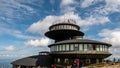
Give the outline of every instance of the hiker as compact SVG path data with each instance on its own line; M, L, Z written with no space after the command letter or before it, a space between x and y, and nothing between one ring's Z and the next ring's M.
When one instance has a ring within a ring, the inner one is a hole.
M53 64L52 63L51 68L56 68L56 66L57 65Z
M80 61L76 61L76 67L80 67Z

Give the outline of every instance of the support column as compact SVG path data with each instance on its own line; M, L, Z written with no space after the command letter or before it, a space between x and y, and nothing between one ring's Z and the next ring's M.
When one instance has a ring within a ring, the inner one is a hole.
M99 59L96 59L96 64L99 64Z
M102 63L104 63L104 59L102 59Z
M85 64L87 64L87 59L85 59Z
M91 62L91 60L89 58L88 61L89 65Z

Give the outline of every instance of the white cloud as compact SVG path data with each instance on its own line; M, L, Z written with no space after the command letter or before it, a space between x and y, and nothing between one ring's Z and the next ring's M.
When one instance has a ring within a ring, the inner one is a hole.
M103 37L102 40L110 43L114 45L112 46L120 46L120 37L119 39L120 35L120 28L117 28L112 30L108 29L103 29L99 34L99 36Z
M93 4L93 2L96 0L85 0L81 3L81 7L84 8L88 7Z
M16 49L14 46L11 45L4 48L4 49L8 51L12 51Z
M32 14L36 12L32 7L27 5L23 3L21 3L15 0L0 0L0 13L1 11L0 15L4 18L0 18L0 20L4 22L4 23L8 22L6 23L12 23L13 24L16 19L17 21L22 19L22 20L26 17L31 15ZM23 19L23 17L24 17L24 18Z
M43 20L36 22L31 25L30 26L27 30L28 31L34 33L38 33L42 35L47 31L49 26L56 22L58 20L62 20L63 21L67 19L71 19L75 20L78 25L81 26L90 26L94 25L98 24L96 25L107 23L105 22L109 22L109 21L108 17L100 17L102 16L97 17L91 16L85 19L81 19L80 15L79 17L78 14L76 14L72 12L71 13L67 13L63 15L59 16L55 16L49 15L51 16L46 16Z
M112 12L117 11L119 12L120 10L120 0L114 0L116 1L112 0L105 0L106 2L106 6L105 7L106 11L114 11Z
M73 5L77 5L77 2L74 0L61 0L60 9L61 7L61 13L65 13L74 12L75 10L75 6L70 6Z
M120 35L120 28L116 28L114 29L103 29L98 35L103 38L101 40L105 42L107 42L113 45L112 46L111 48L110 46L110 51L112 54L112 56L108 58L115 58L113 57L118 58L120 58L120 52L117 50L120 50L120 37L119 39Z
M50 39L46 38L43 38L39 39L32 40L25 42L25 46L28 46L26 47L31 46L36 46L34 47L43 46L48 46L46 45L50 44Z
M67 6L71 4L74 4L75 2L75 0L62 0L61 5L62 6Z
M105 0L105 2L106 4L96 8L93 13L94 14L95 13L106 16L110 14L108 13L115 12L120 12L120 0L112 1L114 0Z
M113 58L111 59L116 58L120 58L120 52L117 50L120 50L120 49L119 45L118 47L110 47L110 52L112 55L108 58Z
M8 59L13 58L18 58L16 59L21 58L29 56L32 56L30 55L25 55L27 54L23 55L25 54L20 55L16 54L0 54L0 58L2 59L3 57L3 59L10 58Z
M119 12L120 10L120 0L115 0L117 1L111 0L85 0L81 3L81 7L84 8L88 7L95 4L99 2L105 2L106 4L98 7L93 10L96 11L98 13L100 13L104 15L105 13L105 15L110 13L108 12ZM93 13L95 13L94 11Z
M26 39L35 39L35 37L23 34L21 31L9 28L1 27L0 26L0 31L1 35L2 35L6 34L11 35L17 38Z
M34 33L43 33L47 31L49 26L59 17L56 16L47 16L41 21L39 21L32 24L32 25L26 30L31 32Z

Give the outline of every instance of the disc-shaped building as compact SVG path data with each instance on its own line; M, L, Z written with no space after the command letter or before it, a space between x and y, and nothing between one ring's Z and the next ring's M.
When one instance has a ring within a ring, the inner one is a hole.
M45 33L45 37L46 36L51 39L55 40L55 43L53 44L48 45L49 49L50 47L50 52L45 56L48 58L49 55L50 58L48 59L46 59L50 62L49 63L51 64L45 66L45 65L43 66L39 63L41 62L40 60L38 65L34 65L34 67L38 66L45 67L49 67L49 66L54 64L59 67L69 66L75 64L73 63L79 62L80 65L84 64L85 65L93 64L95 63L99 63L103 62L105 58L109 57L111 55L108 50L109 50L109 47L112 46L111 44L98 41L94 40L85 39L83 38L84 34L84 33L80 31L80 27L77 25L76 24L74 20L66 20L68 21L61 22L54 24L49 27L49 31ZM12 62L13 66L18 66L18 65L22 66L24 65L25 67L24 62L22 63L24 64L16 63L19 61L32 62L33 61L25 60L25 58L18 60L13 63ZM42 56L44 55L39 55L39 57ZM49 61L49 60L53 60L51 61L53 62ZM41 59L40 57L38 60ZM44 61L43 59L42 61ZM28 66L30 66L29 64ZM32 67L32 64L31 65Z

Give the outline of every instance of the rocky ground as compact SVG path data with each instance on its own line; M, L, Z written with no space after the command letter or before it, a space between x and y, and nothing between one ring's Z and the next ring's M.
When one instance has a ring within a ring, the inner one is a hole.
M92 65L85 67L83 68L120 68L120 63L103 63L101 64Z

